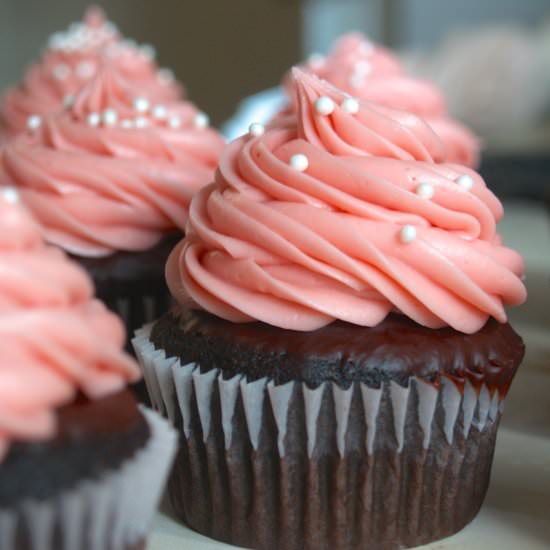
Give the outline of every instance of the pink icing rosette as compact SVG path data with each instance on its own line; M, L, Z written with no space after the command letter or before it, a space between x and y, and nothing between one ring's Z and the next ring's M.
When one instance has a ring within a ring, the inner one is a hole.
M457 121L448 116L446 102L440 90L430 82L414 78L406 74L398 59L387 49L371 43L358 33L350 33L341 38L327 57L316 56L304 64L303 70L329 82L352 96L362 100L377 103L392 108L410 112L423 117L441 139L445 146L448 161L474 167L479 163L479 141L471 131ZM287 123L295 111L295 106L275 118L275 124ZM289 97L294 97L292 76L288 75L283 81Z
M21 83L7 91L0 106L0 131L7 136L14 136L26 130L31 116L43 116L62 109L64 103L81 90L88 82L94 78L105 57L109 58L119 73L152 100L159 102L173 101L180 98L183 91L169 70L163 69L159 70L154 61L154 52L150 46L139 46L132 41L122 39L114 25L105 19L103 12L99 8L95 7L88 10L82 23L73 23L66 32L59 32L51 36L47 47L41 59L28 68Z
M71 401L79 391L93 399L105 396L140 378L137 366L122 350L126 336L120 321L93 297L92 285L85 273L66 259L61 250L44 246L39 227L17 203L17 195L13 189L0 188L0 339L3 343L0 347L0 461L12 440L35 440L50 437L55 433L55 409Z
M463 166L443 162L441 144L429 126L413 115L360 101L350 101L347 95L296 68L297 124L289 128L274 128L249 134L230 144L222 155L215 183L202 190L191 203L187 237L175 248L167 263L167 280L173 296L181 303L192 303L232 322L262 321L282 328L303 331L315 330L338 319L361 326L375 326L394 310L429 328L448 326L465 333L477 332L490 317L506 322L505 304L521 304L527 295L521 280L524 265L518 253L502 245L495 226L503 213L502 206L477 173Z
M65 110L42 120L39 128L11 142L3 149L3 166L6 179L18 187L24 201L44 227L46 240L78 256L96 257L105 256L118 251L141 251L154 246L168 232L185 227L188 206L194 193L211 181L223 142L219 134L206 126L204 116L189 102L158 104L146 96L137 96L133 86L120 75L115 65L106 62L97 75Z

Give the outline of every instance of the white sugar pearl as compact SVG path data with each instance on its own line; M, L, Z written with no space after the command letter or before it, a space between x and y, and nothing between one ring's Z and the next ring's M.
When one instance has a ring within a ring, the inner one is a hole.
M8 203L10 204L14 204L18 202L19 200L19 196L18 192L14 187L8 186L9 187L5 187L1 188L1 195L4 200Z
M70 95L66 95L63 100L63 104L65 108L69 108L73 106L75 102L75 97L76 96L68 94Z
M315 110L318 114L325 115L323 116L330 115L334 111L335 105L334 101L330 97L326 96L321 96L315 101L314 106Z
M302 172L308 169L309 163L308 158L303 154L294 154L290 159L290 165L298 171Z
M163 120L167 118L168 113L167 112L167 108L163 105L158 104L160 105L155 105L152 110L152 113L153 117L159 120Z
M143 113L147 112L150 108L150 104L149 100L143 97L139 97L134 100L133 104L134 108L137 112Z
M168 120L168 124L170 128L176 129L181 127L181 120L179 116L175 115L172 115Z
M52 72L55 79L62 81L67 79L70 75L71 70L69 66L63 63L62 63L60 64L59 64L54 67Z
M318 68L322 66L325 62L325 57L322 55L318 53L314 53L309 56L307 63L310 65L314 68Z
M118 119L118 116L115 110L111 109L107 109L103 111L102 115L102 119L103 123L107 126L113 126L117 123Z
M32 115L27 118L27 128L31 130L39 129L42 123L42 118L38 115Z
M355 73L351 76L350 81L350 85L355 88L359 88L363 86L365 83L365 77L363 74L359 73Z
M100 113L98 113L93 112L88 115L87 120L88 125L95 127L99 125L101 118L99 114Z
M143 56L150 60L154 59L156 55L156 51L154 47L149 44L145 44L139 47L140 51Z
M433 186L429 183L423 182L424 183L420 183L416 189L416 194L422 198L427 199L431 199L433 196L435 191Z
M145 117L144 117L140 116L142 117L137 117L134 122L136 128L144 128L148 126L149 124L149 120Z
M88 61L84 61L79 63L76 69L76 73L80 79L85 80L89 79L93 77L95 72L95 67L93 63Z
M474 181L472 177L467 174L463 174L456 179L456 183L466 190L470 190L473 186L474 185Z
M171 69L167 68L160 68L157 74L158 78L161 82L162 82L167 84L172 82L175 80L175 76L173 71Z
M365 60L361 60L356 63L355 68L355 73L362 76L366 76L367 75L371 72L372 68L371 64L367 61Z
M359 48L359 52L363 55L367 56L373 53L374 49L374 45L369 41L364 40L360 43Z
M209 116L202 112L200 112L195 116L194 121L194 125L199 128L204 128L208 126L209 124Z
M257 123L252 123L249 127L249 134L256 137L262 136L265 132L265 128L263 124L259 123L255 122Z
M341 105L342 109L351 114L355 114L359 112L360 107L359 102L356 98L352 97L347 97L342 101Z
M416 228L412 225L407 224L402 227L399 233L399 238L401 242L407 244L413 242L416 238L417 233Z
M121 121L121 127L125 129L129 129L134 128L134 121L130 119L125 119Z

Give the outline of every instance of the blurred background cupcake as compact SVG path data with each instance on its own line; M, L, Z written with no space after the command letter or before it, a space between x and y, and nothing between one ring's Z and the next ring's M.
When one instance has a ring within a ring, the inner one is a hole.
M142 549L152 521L176 444L173 431L154 413L140 408L126 386L139 378L139 370L131 358L123 352L125 337L123 326L93 295L93 287L87 276L59 250L43 244L40 229L17 203L17 195L14 189L0 188L0 336L4 342L0 349L0 518L2 550L80 548Z
M220 135L208 126L208 118L187 101L157 103L147 90L137 88L134 82L128 80L109 56L104 56L94 77L59 111L43 117L34 114L29 131L5 143L3 151L4 178L18 189L22 199L42 226L47 241L65 250L87 270L94 280L98 297L124 318L129 333L167 308L169 297L164 281L164 264L171 248L183 234L187 218L187 209L194 193L213 180L214 170L223 141Z

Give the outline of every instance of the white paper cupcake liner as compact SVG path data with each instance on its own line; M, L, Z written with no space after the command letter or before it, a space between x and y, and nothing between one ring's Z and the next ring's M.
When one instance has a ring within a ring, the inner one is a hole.
M305 383L291 382L279 386L265 379L249 382L240 374L226 381L219 369L202 373L199 364L184 364L156 349L149 338L151 327L138 330L133 343L154 408L182 431L182 444L168 488L176 513L196 530L228 542L261 549L300 550L304 548L353 549L361 547L398 548L421 544L456 532L475 516L482 502L488 484L495 439L503 403L497 391L491 393L485 384L478 391L467 381L461 391L450 378L443 377L439 386L412 377L407 387L389 381L374 389L358 382L345 389L327 382L312 390Z
M119 468L98 479L83 481L73 488L43 501L25 500L10 509L0 509L0 550L17 550L21 548L32 550L120 550L128 548L138 548L145 538L157 507L174 455L177 435L167 422L152 411L142 408L142 412L150 426L151 435L145 446Z

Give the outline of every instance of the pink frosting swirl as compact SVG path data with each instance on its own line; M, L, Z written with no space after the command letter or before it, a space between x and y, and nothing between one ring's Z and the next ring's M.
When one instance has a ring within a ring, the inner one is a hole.
M90 398L100 398L123 387L127 383L138 379L139 371L135 363L122 351L125 340L124 330L121 322L93 297L93 287L83 271L67 260L61 250L44 246L38 227L21 207L14 203L16 196L13 189L0 190L0 340L4 343L0 347L0 461L11 441L40 439L52 436L55 432L55 410L75 397L77 392L83 392Z
M115 66L108 62L65 111L45 118L40 128L31 135L24 135L6 145L3 154L3 167L6 179L18 187L25 202L44 227L47 240L77 255L93 257L108 255L116 251L131 251L146 250L155 244L167 233L177 228L184 229L191 196L203 186L211 182L223 141L218 133L204 125L203 115L189 102L180 102L156 106L147 96L137 97L132 85L121 77Z
M230 144L222 155L215 184L203 189L191 203L187 237L175 248L167 263L167 280L172 293L180 303L193 303L233 323L259 320L282 328L305 331L317 329L337 319L363 326L376 326L392 311L400 312L422 325L435 328L447 325L468 334L479 330L491 316L503 323L506 319L505 304L520 304L527 295L521 280L523 265L520 255L502 245L495 228L503 213L501 204L475 171L455 164L435 163L426 152L433 137L422 129L415 136L406 125L394 125L393 117L372 116L372 105L360 102L357 109L344 109L345 94L335 97L332 112L319 113L315 103L321 83L297 70L295 76L300 93L297 129L270 129L260 136L248 135ZM394 146L397 153L387 158L372 156L372 137Z
M440 90L430 82L414 78L406 74L398 59L388 50L372 43L359 33L350 33L342 37L336 44L332 52L325 58L315 58L305 63L304 70L325 80L353 96L363 100L413 113L423 117L439 136L447 148L446 154L448 161L469 166L476 166L479 161L479 141L473 133L457 121L448 116L446 102ZM289 97L294 97L293 80L289 73L284 81ZM284 119L284 115L277 118L277 123Z
M73 23L67 32L53 34L41 59L30 66L21 83L7 91L0 106L0 129L8 135L12 136L23 132L27 127L28 117L35 115L43 116L61 109L66 98L74 95L96 75L104 57L108 57L120 73L148 97L157 102L173 101L180 98L183 91L168 69L159 70L154 61L154 53L149 46L139 46L130 40L123 40L112 23L106 21L104 14L98 7L88 9L83 23Z

